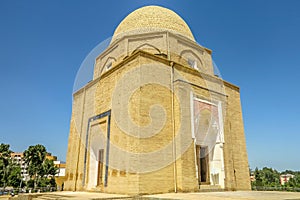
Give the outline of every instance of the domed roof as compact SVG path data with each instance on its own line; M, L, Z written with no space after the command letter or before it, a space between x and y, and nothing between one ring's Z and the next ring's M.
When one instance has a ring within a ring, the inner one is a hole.
M131 13L119 24L114 33L112 41L125 35L143 33L149 32L157 30L166 30L180 34L194 41L195 41L194 37L189 27L183 19L178 15L174 12L166 8L158 6L146 6L136 10Z

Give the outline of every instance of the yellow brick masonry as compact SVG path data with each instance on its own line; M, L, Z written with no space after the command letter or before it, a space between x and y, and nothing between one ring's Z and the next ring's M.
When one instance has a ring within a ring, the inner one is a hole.
M114 66L115 67L105 73L74 94L74 98L67 157L67 181L64 186L68 190L90 190L111 193L136 194L144 194L174 192L176 183L177 191L196 191L198 188L196 176L195 159L195 150L193 144L176 161L176 175L174 180L174 162L159 170L152 172L139 174L119 171L116 169L109 168L108 187L101 186L87 189L88 179L83 184L85 141L85 133L87 129L87 124L88 118L111 109L111 103L112 93L119 79L130 70L142 65L151 63L164 65L168 69L169 73L167 77L171 78L171 66L178 70L183 77L190 82L203 87L207 87L206 83L202 78L209 75L203 74L199 75L198 71L166 59L143 51L137 51ZM149 123L149 106L159 102L166 110L167 115L166 124L163 130L158 134L148 140L134 138L125 133L117 127L113 114L111 122L111 143L133 152L141 153L150 152L167 144L173 137L172 133L171 104L171 93L164 88L154 84L144 86L132 96L129 103L130 115L135 122L142 125ZM240 100L239 92L239 88L229 83L224 82L227 101L225 122L224 123L224 132L225 142L224 147L225 171L226 175L225 186L227 190L249 190L250 186L245 138L244 133ZM204 98L211 99L209 91L204 89L193 87L194 94ZM179 124L180 118L179 103L175 102L175 110L174 115L175 125L175 130L184 124ZM218 91L218 84L221 80L216 77L209 76L210 81L217 84L214 86ZM187 115L186 122L190 124L191 116ZM136 79L143 79L148 74L143 74ZM186 126L185 131L190 132L190 126ZM106 123L101 128L106 129ZM89 159L87 165L87 170L89 167ZM174 86L180 88L180 84ZM149 161L149 165L155 164ZM88 151L88 158L91 153ZM173 156L171 151L169 156ZM222 96L216 98L225 98ZM179 145L177 150L180 151Z

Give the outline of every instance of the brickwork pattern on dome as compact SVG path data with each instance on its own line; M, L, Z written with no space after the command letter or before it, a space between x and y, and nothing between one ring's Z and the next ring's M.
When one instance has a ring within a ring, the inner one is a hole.
M189 27L181 17L174 12L168 9L162 7L156 6L147 6L136 10L128 15L119 25L114 32L113 41L121 36L128 35L125 33L130 33L139 31L144 33L149 31L150 32L154 30L167 30L176 33L180 34L194 41L195 41L194 37Z

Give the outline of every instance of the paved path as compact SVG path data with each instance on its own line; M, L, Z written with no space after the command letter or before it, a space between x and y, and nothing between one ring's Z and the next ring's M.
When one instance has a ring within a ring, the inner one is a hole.
M255 191L251 191L247 192L243 191L238 191L236 192L219 192L197 193L173 193L154 195L150 195L147 197L154 197L162 199L166 198L167 199L172 199L191 200L195 199L200 200L198 199L205 200L300 200L300 193L288 192L283 192Z
M57 199L66 200L89 200L112 199L117 200L126 199L131 200L129 199L142 200L169 200L173 199L180 200L300 200L300 193L290 192L279 192L259 191L261 192L255 191L247 191L249 192L241 191L236 192L224 192L190 193L172 193L152 195L147 195L140 197L132 197L125 195L107 194L103 193L75 192L63 192L43 193L37 198L32 199L35 200L40 200L44 199L53 200ZM17 197L12 199L18 199Z
M55 192L46 194L45 196L49 198L43 198L44 195L36 199L36 200L45 199L53 199L70 200L85 200L104 199L117 199L119 198L130 197L126 195L110 194L105 193L89 192L69 192L65 191L67 192ZM34 198L33 200L35 200Z

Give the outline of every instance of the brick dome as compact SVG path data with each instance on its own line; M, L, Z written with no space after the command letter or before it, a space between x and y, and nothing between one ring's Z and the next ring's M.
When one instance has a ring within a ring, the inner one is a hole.
M112 42L123 36L133 34L145 33L154 31L158 31L167 30L174 33L182 35L194 41L195 41L194 37L189 27L183 19L179 15L172 11L166 8L158 6L146 6L136 10L131 13L119 24L114 33L113 37Z

